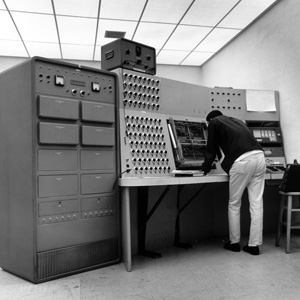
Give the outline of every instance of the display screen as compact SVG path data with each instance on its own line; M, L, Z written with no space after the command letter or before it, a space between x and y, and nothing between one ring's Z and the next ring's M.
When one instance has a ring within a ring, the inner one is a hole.
M178 121L174 120L175 129L176 129L177 140L180 144L182 151L183 158L186 160L200 160L204 158L205 151L207 140L206 142L205 131L206 125L203 121L203 123L184 121Z
M269 139L269 141L274 142L278 141L277 140L277 138L275 130L261 129L254 129L253 132L254 137L257 139Z

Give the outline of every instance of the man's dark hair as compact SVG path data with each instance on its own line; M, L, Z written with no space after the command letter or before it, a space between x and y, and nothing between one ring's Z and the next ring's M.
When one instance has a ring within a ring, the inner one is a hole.
M223 113L218 110L214 110L212 111L207 115L206 120L207 121L209 122L210 120L218 116L224 115L222 114Z

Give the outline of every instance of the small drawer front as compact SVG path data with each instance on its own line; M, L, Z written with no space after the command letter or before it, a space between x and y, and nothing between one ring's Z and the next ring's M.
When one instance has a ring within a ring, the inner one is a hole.
M38 170L45 171L66 171L77 170L78 168L78 159L77 150L38 150Z
M102 170L114 170L115 168L115 152L113 151L98 151L82 150L81 153L81 169L86 170L93 170L97 169Z
M64 196L68 196L77 195L78 193L78 176L76 175L61 175L51 176L45 175L47 176L39 176L38 179L38 191L39 197L47 197Z
M39 142L42 144L56 144L75 145L79 144L79 127L78 125L66 124L52 123L48 123L40 122L39 127Z
M109 104L96 103L90 102L82 102L82 109L81 116L82 120L87 121L102 122L109 123L113 123L115 120L114 106Z
M115 129L113 128L99 127L86 126L82 126L82 144L84 145L97 146L111 146L115 145Z
M115 196L103 196L95 198L90 198L82 199L81 206L81 210L84 211L96 210L105 208L114 207L115 205Z
M113 190L113 186L116 179L116 176L113 174L83 174L85 175L81 175L81 193L84 194L92 194L103 193L112 192Z
M61 200L51 201L39 203L38 208L39 206L39 216L56 215L62 215L60 214L79 212L79 204L78 200L74 199L70 200Z
M63 119L78 120L79 118L79 101L75 100L69 100L60 98L56 98L47 96L40 96L39 99L39 116L41 117L56 118Z

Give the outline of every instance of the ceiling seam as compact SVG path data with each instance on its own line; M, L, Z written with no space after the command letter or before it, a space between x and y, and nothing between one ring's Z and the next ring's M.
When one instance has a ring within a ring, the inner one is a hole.
M3 2L6 8L8 13L9 13L11 19L15 27L20 38L23 45L28 56L29 58L30 56L30 55L25 43L19 30L17 26L9 9L5 1L6 0L3 0Z
M99 0L98 10L97 17L96 30L95 34L95 38L94 47L92 60L95 60L96 48L98 33L99 26L100 14L101 6L102 2L103 1ZM101 59L100 60L101 62Z
M242 0L239 0L228 12L224 15L216 25L212 28L198 44L193 48L190 52L179 64L180 66L191 54L192 53L193 53L198 46L205 40L218 25L219 24L226 18L229 14Z
M61 59L63 59L63 54L62 50L60 37L58 25L56 14L54 3L54 0L51 0L52 7L53 11L53 14L55 22L57 34L59 46L60 51Z
M146 0L145 4L142 11L139 19L135 29L131 40L133 40L135 36L137 30L141 21L143 15L147 6L148 2L148 0Z
M165 42L159 51L156 55L157 57L159 54L167 43L175 31L176 30L183 19L192 6L196 0L193 0L185 12L177 23L177 24Z

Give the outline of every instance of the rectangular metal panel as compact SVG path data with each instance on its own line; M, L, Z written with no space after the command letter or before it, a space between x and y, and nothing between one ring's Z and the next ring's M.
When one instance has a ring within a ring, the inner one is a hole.
M70 196L77 195L78 193L78 175L56 175L54 176L50 175L46 175L44 176L38 176L38 191L39 197L45 197L66 196Z
M47 96L43 95L39 96L39 116L41 117L54 118L63 119L78 120L79 118L79 101Z
M114 187L115 178L115 174L83 174L85 175L81 175L81 194L90 194L103 193L112 192Z
M78 168L78 154L77 150L40 150L42 149L38 150L38 170L47 171L52 171L77 170Z
M71 145L75 145L79 144L79 127L78 125L68 124L54 123L50 123L40 122L39 125L39 140L40 144L54 144Z
M115 145L115 129L113 128L102 127L86 126L82 126L82 144L84 145L97 146L111 146Z
M96 169L103 170L114 170L115 168L115 155L114 151L96 150L81 150L80 158L81 164L81 169L88 170L92 170Z
M109 196L102 196L91 198L86 198L81 200L81 210L83 211L87 211L100 209L112 207L115 205L115 196L113 195Z
M78 212L79 210L79 203L77 199L74 199L70 200L59 200L43 202L39 203L38 208L39 206L38 212L39 216L44 216L56 214L62 214L67 213Z
M82 102L81 111L81 119L85 121L101 122L108 123L113 123L115 120L115 115L114 106L109 104L90 102Z
M78 245L71 247L64 248L48 251L37 253L37 274L38 280L48 280L58 275L66 275L75 271L87 269L93 267L107 264L109 262L111 263L119 260L119 252L118 239L113 238L105 240L87 244Z

